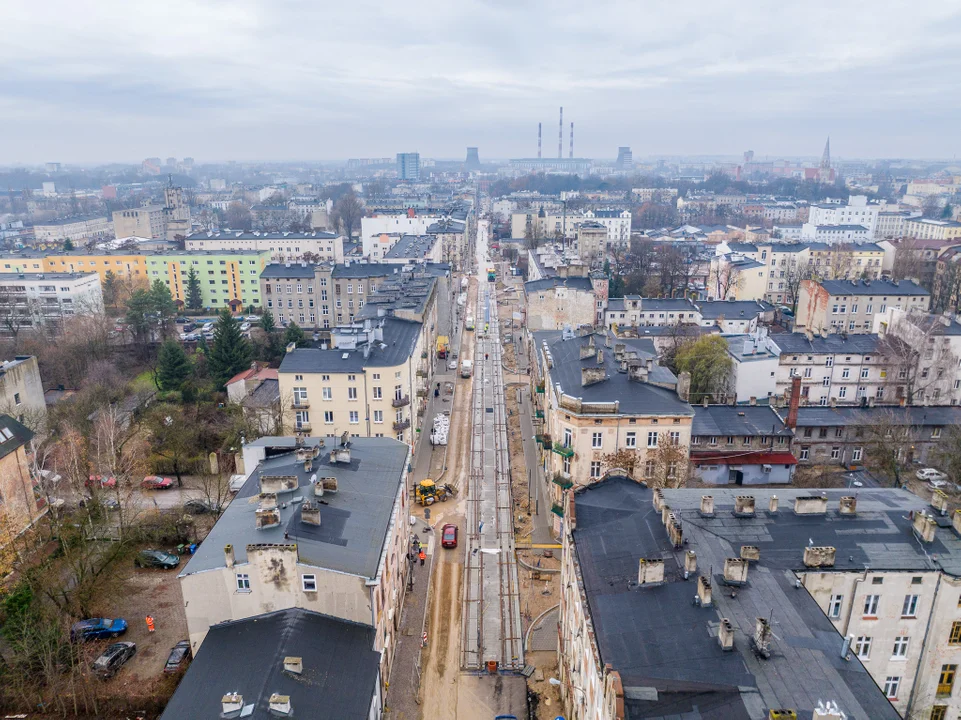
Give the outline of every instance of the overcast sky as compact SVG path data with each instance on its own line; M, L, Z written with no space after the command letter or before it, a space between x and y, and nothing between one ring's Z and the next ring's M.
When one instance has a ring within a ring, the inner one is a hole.
M828 134L835 157L951 157L961 152L961 4L950 0L786 2L771 0L632 0L625 2L541 0L302 0L125 0L4 0L0 36L0 162L138 161L147 156L192 156L199 160L322 160L386 156L408 150L439 158L463 158L466 145L479 145L481 159L535 155L537 123L543 121L545 155L557 154L558 105L564 105L566 157L569 122L575 122L575 155L613 158L618 145L631 145L636 157L654 154L736 154L751 148L760 156L819 155Z

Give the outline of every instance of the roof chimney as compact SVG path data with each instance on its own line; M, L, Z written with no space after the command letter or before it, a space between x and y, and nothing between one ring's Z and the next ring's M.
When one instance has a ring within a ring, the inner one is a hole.
M801 376L792 376L791 387L789 411L785 425L792 430L796 428L801 394Z
M587 387L602 382L607 379L605 367L585 367L581 369L582 380L581 378L582 387Z
M302 657L288 656L284 658L283 665L284 671L298 675L302 674L303 670L303 664Z
M292 708L289 695L282 695L274 692L270 697L268 703L270 713L281 716L292 716Z
M698 601L701 607L710 607L712 603L712 586L710 578L705 575L698 576L697 589L697 593Z
M320 507L314 505L309 501L304 501L301 506L301 522L308 525L317 526L321 526L321 520Z
M732 651L734 646L734 632L732 624L728 618L722 618L719 628L719 642L723 651Z
M644 585L659 584L664 582L664 563L663 559L648 559L642 558L639 562L639 570L638 585Z
M231 543L224 546L225 560L225 566L229 569L234 567L235 562L234 549Z
M231 718L238 717L243 707L243 696L238 693L229 693L222 696L222 712L221 717L226 718Z

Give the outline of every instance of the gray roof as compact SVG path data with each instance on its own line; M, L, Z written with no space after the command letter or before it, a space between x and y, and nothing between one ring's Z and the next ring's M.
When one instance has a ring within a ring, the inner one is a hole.
M215 232L203 232L193 233L187 236L185 240L238 240L287 240L310 239L336 239L339 234L321 231L307 233L299 232L255 232L233 231L219 231ZM277 211L287 211L286 206L275 206ZM275 209L270 206L256 206L263 210Z
M427 233L432 234L457 233L464 233L466 228L466 223L457 219L453 219L454 215L449 218L445 218L431 224L427 229Z
M607 380L585 387L581 385L581 367L598 367L595 357L580 361L580 346L588 342L588 336L564 340L560 331L533 332L535 347L543 354L543 342L547 343L553 358L549 381L552 387L559 383L563 392L586 402L619 402L619 413L630 415L659 415L690 416L694 414L690 405L679 398L675 390L653 384L676 385L677 379L668 368L656 364L650 374L650 383L631 381L626 373L619 372L619 366L614 357L613 344L624 344L628 351L635 350L639 358L656 360L657 354L652 340L644 338L632 339L611 337L612 347L605 347L603 335L594 335L595 346L604 351L603 365L606 369Z
M696 312L696 308L693 303L689 300L681 298L641 298L641 312Z
M858 660L841 660L842 638L807 590L795 588L795 571L803 571L802 552L812 535L818 545L837 547L836 571L862 572L866 564L877 570L931 570L935 568L913 536L907 511L921 507L921 500L905 491L887 489L859 490L857 516L837 523L838 498L847 490L826 491L832 510L827 517L800 517L790 511L795 496L809 494L810 490L752 490L758 508L766 508L770 494L778 494L783 511L773 516L761 511L754 519L732 518L734 498L745 490L712 488L716 517L708 520L698 514L702 489L664 490L666 502L681 521L686 545L675 552L652 501L652 491L626 478L611 478L576 492L574 544L602 664L610 664L619 672L628 698L626 718L698 717L711 720L759 718L770 708L794 708L800 717L811 718L817 698L834 700L850 720L897 720L899 715ZM737 557L742 543L759 546L761 561L751 566L748 581L733 598L719 579L726 557ZM700 573L714 572L713 605L708 608L693 606L694 583L683 580L684 550L695 550ZM949 572L961 569L961 543L951 530L939 529L931 552L948 561ZM772 614L773 630L771 658L759 661L750 645L757 616ZM662 558L665 563L665 583L650 587L636 587L640 558ZM722 652L716 636L721 617L730 619L735 631L734 652ZM658 693L632 693L643 688L654 688ZM865 533L882 536L865 543ZM677 714L694 705L695 713Z
M280 397L279 380L275 379L265 379L242 401L243 406L250 408L269 408L274 405L279 403Z
M297 544L299 563L369 578L376 575L398 491L405 479L409 446L389 438L355 438L351 440L351 463L329 463L331 444L339 440L327 437L327 446L314 461L311 473L304 470L304 462L296 462L296 451L270 457L259 464L183 570L184 575L225 567L223 546L233 544L236 564L246 563L246 545L292 542ZM297 475L300 488L277 497L281 513L281 526L260 530L255 527L256 496L260 493L259 472L268 475ZM318 528L300 522L300 504L291 502L291 498L299 496L309 498L312 493L310 478L312 474L322 477L337 477L339 490L335 493L325 493L321 507L322 523Z
M292 608L211 626L204 641L161 716L162 720L208 720L222 716L221 698L225 693L235 692L243 696L243 705L253 705L252 720L269 720L275 716L269 711L268 700L273 693L290 696L294 717L315 720L364 720L368 718L378 679L380 656L374 649L375 630L371 627L298 608ZM285 657L302 657L303 674L296 676L283 671Z
M260 274L260 278L265 279L279 279L292 278L313 279L315 272L315 266L311 263L304 264L298 263L287 264L273 263L266 266Z
M589 292L593 290L593 286L589 277L566 277L553 276L538 280L525 282L524 287L526 293L536 292L557 287L566 287Z
M403 235L391 248L386 254L384 258L399 259L424 259L431 251L438 241L436 237L432 235Z
M0 458L5 457L19 448L25 445L34 437L34 433L25 426L10 416L5 414L0 414Z
M757 252L758 250L757 246L751 243L735 242L731 242L727 244L731 251L744 253L749 252Z
M871 296L929 296L930 294L927 290L910 280L893 281L885 280L824 280L819 283L831 296L844 296L848 295Z
M398 265L383 263L369 263L353 261L349 263L335 265L333 269L332 277L336 279L343 278L356 278L383 277L401 271Z
M411 356L415 348L418 336L422 327L421 323L390 317L386 317L379 320L383 322L383 342L374 344L366 358L362 347L356 350L305 348L297 348L284 356L279 369L280 373L331 373L362 372L367 367L393 367L406 362Z
M861 426L876 425L880 419L898 424L931 427L961 424L961 407L943 406L911 406L907 407L893 406L853 407L814 407L809 406L799 408L797 426L802 427Z
M774 306L764 301L742 301L718 300L716 301L700 301L695 303L696 308L701 314L702 318L715 320L723 316L726 319L752 318L762 313L773 312Z
M774 408L767 406L744 406L710 405L706 407L694 406L694 418L692 428L692 436L784 436L789 437L794 434L785 424Z
M14 280L18 279L25 280L73 280L92 277L99 277L95 270L88 272L30 272L24 273L8 272L0 273L0 280Z
M772 246L772 252L785 253L797 253L808 249L808 245L805 243L774 243Z
M36 222L34 227L57 226L63 226L76 223L92 221L102 221L106 222L110 219L103 215L93 214L92 215L76 216Z
M795 353L826 354L841 354L845 353L862 354L878 352L882 342L877 334L854 335L829 334L827 338L816 335L809 341L805 333L781 333L770 337L781 348L782 354Z
M840 224L836 225L817 225L817 231L825 231L829 230L838 231L862 231L867 232L867 228L861 225L853 224Z

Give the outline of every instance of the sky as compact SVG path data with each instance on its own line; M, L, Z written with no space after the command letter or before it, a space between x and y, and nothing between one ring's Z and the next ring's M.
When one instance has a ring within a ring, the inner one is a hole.
M625 2L549 0L347 0L124 0L4 0L0 30L0 165L46 162L138 162L146 157L191 156L202 162L229 160L341 160L351 157L390 157L407 150L428 157L462 159L467 145L479 147L481 159L536 156L537 122L544 123L544 155L557 153L558 106L564 105L564 157L568 155L569 122L575 122L575 156L613 159L620 144L632 146L635 158L653 155L735 155L752 148L758 157L819 156L829 134L834 158L908 157L951 158L960 153L961 3L939 0L888 1L632 0Z

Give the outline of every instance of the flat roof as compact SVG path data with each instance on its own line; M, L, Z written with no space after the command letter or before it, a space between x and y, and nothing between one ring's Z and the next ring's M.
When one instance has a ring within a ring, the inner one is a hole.
M71 280L84 279L93 277L99 279L99 275L94 271L82 273L64 272L29 272L25 273L9 272L0 273L0 281L19 280L41 281L42 280Z
M721 317L728 320L752 318L762 313L773 312L774 306L764 301L756 300L747 301L718 300L714 301L697 301L694 305L704 319L717 319Z
M775 409L769 406L748 406L708 405L707 407L694 405L694 418L691 432L692 436L777 436L790 437L794 435L793 431L785 425L784 421Z
M868 281L862 280L822 280L819 284L832 296L858 295L881 296L926 296L931 295L928 291L911 280L890 281L890 280L877 279Z
M285 354L280 366L280 373L300 372L313 373L329 373L362 372L365 367L392 367L406 362L413 352L422 327L421 323L388 316L376 320L383 323L383 342L372 343L369 355L365 357L363 346L353 350L338 349L298 348Z
M796 573L804 573L803 550L812 537L816 545L837 548L835 571L863 572L866 565L875 570L932 571L937 568L928 556L936 554L949 574L961 574L961 542L951 529L938 529L932 548L922 548L915 539L907 513L926 504L905 490L859 488L857 515L838 523L838 500L847 490L826 490L830 510L826 516L796 516L791 510L795 497L809 495L811 491L785 488L751 490L758 508L766 508L771 494L779 496L782 510L774 516L760 510L754 518L733 517L734 498L745 490L714 488L715 518L701 518L699 510L703 489L663 490L666 503L682 523L685 544L681 550L674 550L652 501L652 491L627 478L610 478L575 491L576 521L573 538L601 661L619 671L625 692L627 719L688 717L681 710L693 708L691 716L711 720L760 718L771 708L791 708L801 717L811 717L818 699L835 701L850 720L896 720L900 717L858 659L841 660L843 639L810 594L795 587ZM725 558L738 556L741 544L760 547L760 562L750 565L748 582L733 593L721 590ZM686 550L696 551L699 573L712 574L713 604L707 608L694 606L695 583L682 579ZM637 586L639 559L658 558L665 562L665 583L649 587ZM758 615L772 622L771 656L764 661L756 656L750 644ZM723 652L716 637L721 617L731 620L735 635L733 652Z
M257 720L270 720L276 716L270 712L268 700L273 693L289 696L294 717L315 720L367 720L378 680L380 656L374 649L375 629L369 626L298 608L292 608L211 626L202 644L161 716L162 720L209 720L222 716L222 695L236 693L242 696L244 706L252 706L252 713L243 716ZM285 657L302 658L303 674L295 675L283 671Z
M319 231L307 233L299 232L254 232L232 231L220 231L216 232L200 232L187 235L186 240L296 240L317 239L332 240L342 236L334 233Z
M398 259L424 259L439 241L437 237L433 235L402 235L399 240L395 243L385 255L385 258Z
M182 571L181 577L204 571L225 567L223 546L233 544L236 564L246 563L246 545L296 542L300 563L370 578L376 574L398 491L405 480L409 446L390 438L355 438L350 441L351 459L350 464L330 463L331 449L339 443L339 438L328 437L310 472L304 471L304 463L296 461L296 451L275 455L264 460L250 474L244 485ZM282 521L278 527L259 530L255 527L256 498L260 492L259 474L297 476L299 489L277 496ZM339 490L335 493L325 493L321 507L322 523L319 527L300 523L300 503L290 502L293 497L311 498L310 477L337 477Z
M881 420L890 423L925 427L961 424L961 407L951 406L877 406L871 407L837 407L805 406L798 409L797 427L868 426L876 425Z
M771 340L781 349L782 353L839 354L849 353L856 354L874 353L878 352L881 345L881 340L877 334L843 334L837 333L829 334L826 338L815 334L810 340L805 333L782 333L771 336Z
M265 266L260 275L262 279L282 279L287 278L312 279L315 274L315 265L310 263L303 264L299 263L284 264L278 263L272 263Z

